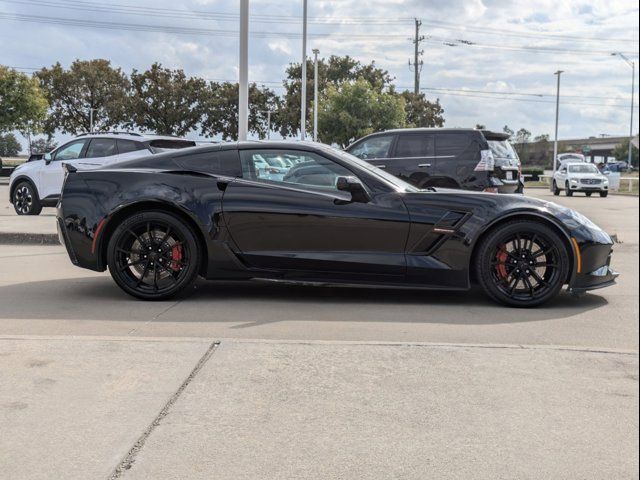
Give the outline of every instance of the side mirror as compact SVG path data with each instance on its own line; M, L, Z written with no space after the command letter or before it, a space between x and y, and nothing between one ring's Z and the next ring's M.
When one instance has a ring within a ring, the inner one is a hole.
M336 183L336 187L339 191L343 191L351 193L352 199L353 202L366 203L370 201L370 197L361 181L357 177L353 176L342 176L337 178Z
M52 159L52 155L50 153L46 153L43 157L43 159L47 165L51 163Z

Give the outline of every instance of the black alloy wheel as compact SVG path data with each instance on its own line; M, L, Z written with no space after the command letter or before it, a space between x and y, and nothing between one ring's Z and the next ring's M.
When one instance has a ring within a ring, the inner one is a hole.
M19 215L39 215L42 209L38 196L32 184L24 180L17 185L13 192L13 203L15 211Z
M481 243L476 265L479 280L485 292L496 301L510 306L523 307L532 307L542 304L558 294L568 277L570 261L568 252L562 240L556 232L544 224L533 221L520 220L507 223L490 233Z
M168 213L157 211L150 211L134 215L123 221L114 232L109 241L107 255L109 270L116 283L128 294L146 300L160 300L168 298L187 288L197 278L201 257L200 248L192 229L180 219Z

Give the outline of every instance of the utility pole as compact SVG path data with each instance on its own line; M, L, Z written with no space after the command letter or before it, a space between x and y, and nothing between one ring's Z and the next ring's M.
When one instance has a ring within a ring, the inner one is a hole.
M238 120L238 141L246 141L248 132L248 51L249 17L249 0L240 0L240 31L239 54L239 96L238 111L239 115Z
M90 107L90 126L89 133L93 133L94 131L94 111L95 111L99 110L96 108Z
M632 69L631 97L630 131L629 137L628 156L628 170L630 171L632 167L631 160L632 162L632 150L633 146L632 142L633 138L634 107L635 79L635 62L629 60L623 53L617 52L612 54L612 55L621 57Z
M553 74L557 76L557 89L556 102L555 125L554 147L553 168L553 173L557 170L558 141L559 110L560 92L560 79L563 72L562 70L559 70ZM550 183L550 188L553 189L553 180Z
M410 71L413 67L414 77L414 92L417 96L420 90L420 73L422 69L423 65L423 61L419 57L423 56L424 51L420 49L420 43L426 38L420 35L420 27L422 22L415 17L415 36L412 41L414 45L414 56L413 65L410 59L409 64Z
M318 57L319 51L317 48L312 50L314 54L314 97L313 120L313 141L317 143L318 117Z
M306 52L307 34L307 0L303 0L303 25L302 48L302 61L301 84L301 117L300 136L300 140L305 140L306 122L306 97L307 75L307 56Z
M271 127L271 110L267 110L267 139L270 139Z

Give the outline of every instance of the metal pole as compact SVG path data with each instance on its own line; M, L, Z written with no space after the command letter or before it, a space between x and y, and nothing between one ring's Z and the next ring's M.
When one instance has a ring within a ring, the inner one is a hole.
M240 5L240 26L239 59L239 96L238 111L239 115L238 120L238 141L246 141L248 132L248 45L249 23L249 0L241 0Z
M91 108L90 106L90 126L89 133L93 133L94 128L93 127L93 116L94 108Z
M300 137L301 141L305 139L306 121L306 95L307 73L307 57L306 52L307 30L307 0L303 0L303 27L302 50L302 61L301 84L301 116Z
M632 144L633 136L633 132L634 110L634 101L635 79L635 62L631 62L632 70L632 79L631 102L630 127L629 143L628 152L628 171L631 171L632 167L632 154L633 142Z
M267 139L270 139L271 127L271 110L267 110Z
M313 49L314 57L314 96L313 119L313 141L317 143L318 119L318 59L319 49Z
M414 51L414 94L418 95L419 93L420 75L418 59L419 55L419 30L421 22L416 18L415 21L415 37L414 42L415 46Z
M563 71L559 70L553 74L557 76L557 89L556 102L555 125L554 149L553 166L553 171L555 172L557 168L558 142L559 113L560 91L560 78ZM553 188L553 182L551 182L551 188Z

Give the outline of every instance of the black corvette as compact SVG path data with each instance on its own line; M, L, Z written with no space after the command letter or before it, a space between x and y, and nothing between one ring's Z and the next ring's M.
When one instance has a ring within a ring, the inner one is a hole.
M163 299L182 291L200 275L208 279L257 280L390 287L467 290L475 280L491 298L508 305L526 307L538 305L554 297L566 283L574 293L612 285L617 275L609 267L613 242L607 234L583 216L558 205L516 195L501 195L442 189L420 190L348 154L320 144L285 142L246 142L191 148L83 172L69 165L57 215L60 236L74 265L98 271L108 269L118 285L129 294L144 299Z

